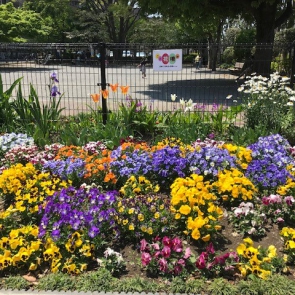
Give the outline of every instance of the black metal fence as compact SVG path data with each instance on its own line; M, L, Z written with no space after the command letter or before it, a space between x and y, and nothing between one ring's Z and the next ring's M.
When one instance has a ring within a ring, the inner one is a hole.
M34 86L41 102L46 104L50 99L50 74L56 71L59 82L59 90L63 94L61 106L65 108L64 114L69 115L85 112L97 107L97 103L92 101L90 94L96 93L100 94L102 79L105 75L105 80L109 93L107 101L107 109L117 109L120 104L126 100L126 96L122 92L120 86L129 86L128 95L139 100L153 110L170 111L178 107L179 100L191 100L201 108L211 108L214 104L228 106L238 99L239 94L237 90L243 81L236 79L257 51L271 52L271 55L259 55L255 61L257 70L265 62L270 65L270 71L289 76L293 83L294 75L294 44L207 44L203 43L189 44L103 44L34 44L1 43L0 48L0 70L5 90L18 78L23 77L21 84L24 96L28 96L30 83ZM161 71L155 70L153 53L157 50L166 51L164 50L181 50L182 58L182 68L175 71ZM138 65L143 59L147 59L146 72L146 78L142 78L142 74ZM201 58L198 70L194 61L198 53ZM108 84L118 84L118 90L114 93ZM171 93L177 96L176 102L171 101ZM104 65L100 66L103 59ZM230 95L232 99L227 99Z

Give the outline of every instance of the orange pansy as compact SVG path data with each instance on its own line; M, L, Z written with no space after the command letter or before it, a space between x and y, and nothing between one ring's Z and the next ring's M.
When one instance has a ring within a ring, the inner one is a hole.
M91 97L94 102L98 102L100 97L100 94L94 93L96 94L90 94Z
M122 93L123 94L127 94L128 90L129 90L129 86L120 86Z
M107 90L101 90L102 95L104 99L107 99L109 95L109 91Z
M115 92L117 92L118 84L119 83L115 84L109 84L109 86L110 86L112 91Z

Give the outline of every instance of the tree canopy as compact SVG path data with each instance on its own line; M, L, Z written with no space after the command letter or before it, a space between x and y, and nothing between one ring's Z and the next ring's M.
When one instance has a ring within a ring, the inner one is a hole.
M31 10L27 10L22 8L15 8L12 2L8 2L10 3L0 5L0 42L23 42L30 41L38 36L42 37L46 35L48 30L51 29L47 25L44 19L37 13Z
M193 23L197 26L203 26L212 23L212 19L220 20L240 15L255 25L256 31L256 43L271 44L274 42L275 30L287 21L293 14L294 0L188 0L184 1L172 0L137 0L144 13L159 13L167 18L174 19L186 19L188 23ZM255 54L255 60L258 60L265 65L260 66L261 71L268 73L270 69L270 62L272 54L272 48L257 48Z

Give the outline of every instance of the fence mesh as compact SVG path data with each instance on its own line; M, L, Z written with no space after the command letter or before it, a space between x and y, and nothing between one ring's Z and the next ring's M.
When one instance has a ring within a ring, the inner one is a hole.
M255 54L259 57L255 61L257 70L265 63L270 64L271 70L293 78L294 74L292 74L294 50L292 44L276 44L272 45L254 44L210 44L196 44L105 44L106 50L105 75L107 84L119 84L118 91L114 92L110 90L107 105L108 109L114 110L126 101L126 95L122 94L120 86L129 86L128 95L138 100L152 110L171 111L179 107L180 99L193 101L196 105L196 109L213 108L217 105L229 106L239 100L238 88L241 84L242 80L235 81L241 72L241 68L249 61L254 53L259 51L272 52L270 56ZM64 115L73 115L83 112L87 112L99 106L91 100L90 93L100 93L101 74L101 49L100 44L9 44L1 43L0 48L0 69L5 90L19 77L23 77L21 83L24 96L28 97L30 85L34 87L42 103L47 104L50 99L50 73L57 72L60 92L63 93L61 107L65 108L63 112ZM153 50L166 50L169 49L182 49L182 70L176 71L154 71L153 66ZM146 68L146 79L142 78L138 65L145 57L148 62ZM194 60L198 53L201 57L200 69L197 69ZM171 101L171 93L177 96L176 102ZM210 58L215 55L216 59ZM230 95L232 99L227 99Z

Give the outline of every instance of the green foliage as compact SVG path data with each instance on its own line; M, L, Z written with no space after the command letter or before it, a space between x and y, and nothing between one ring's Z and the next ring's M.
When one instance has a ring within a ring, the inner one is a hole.
M85 292L89 291L92 292L98 291L102 291L102 290L106 292L109 291L113 291L113 286L118 280L113 277L109 271L103 268L99 268L97 271L89 272L90 273L85 273L78 277L78 279L75 285L75 289L76 291Z
M174 277L176 278L173 278L169 287L169 291L172 293L177 293L194 294L201 294L201 292L206 290L206 283L204 279L197 279L191 278L193 279L184 280L178 277Z
M70 31L74 26L73 22L76 17L76 8L72 5L70 0L47 0L49 1L41 0L26 0L22 8L27 11L35 11L45 21L47 26L45 31L43 35L38 37L38 41L47 42L49 41L54 42L63 42L65 38L66 33Z
M234 51L234 47L230 46L231 47L227 47L223 52L222 57L222 62L225 63L229 64L233 64L234 60L235 60Z
M247 146L257 141L259 137L267 136L271 134L264 125L257 125L259 126L255 126L255 128L250 128L243 126L244 127L232 126L229 129L229 133L228 138L237 145L240 146Z
M50 143L50 133L58 131L60 120L60 115L63 109L60 106L61 98L51 97L48 105L46 104L41 105L39 98L33 86L30 84L30 92L28 100L24 98L21 92L21 87L18 93L17 98L13 103L14 110L18 114L20 122L26 126L27 126L27 131L29 135L33 136L35 143L40 146Z
M163 18L159 18L155 17L156 18L141 18L136 25L134 29L130 33L129 39L131 43L155 43L153 44L162 43L177 43L177 28L170 22L166 22Z
M3 83L1 75L0 76L0 127L3 131L10 132L15 131L14 121L15 117L15 113L11 99L12 94L14 90L21 80L23 78L20 78L13 82L13 83L5 92L4 90Z
M121 105L118 113L118 117L120 124L124 126L128 131L129 135L133 135L142 137L148 135L153 137L157 130L165 126L164 124L160 122L162 119L161 113L157 111L152 111L148 110L147 106L143 106L139 100L135 99L129 98L127 104L123 104Z
M21 276L10 276L6 278L5 277L2 288L6 289L17 290L28 290L29 288L29 284L27 280L26 280Z
M231 284L228 280L226 280L223 278L217 278L208 286L207 290L213 295L230 295L237 294L237 290L235 286L236 285Z
M43 290L48 291L50 290L55 291L53 290L60 291L64 291L75 290L74 286L75 282L72 277L66 274L59 272L57 273L51 273L42 277L41 278L38 283L36 287L39 290Z
M161 290L162 285L153 281L137 276L130 278L126 278L123 280L117 280L115 285L114 287L114 291L127 293L130 292L156 292L160 290Z
M28 41L37 40L39 36L44 36L49 29L46 22L42 19L40 15L32 10L28 10L23 8L15 8L12 2L7 2L9 3L0 5L0 42L24 42Z

